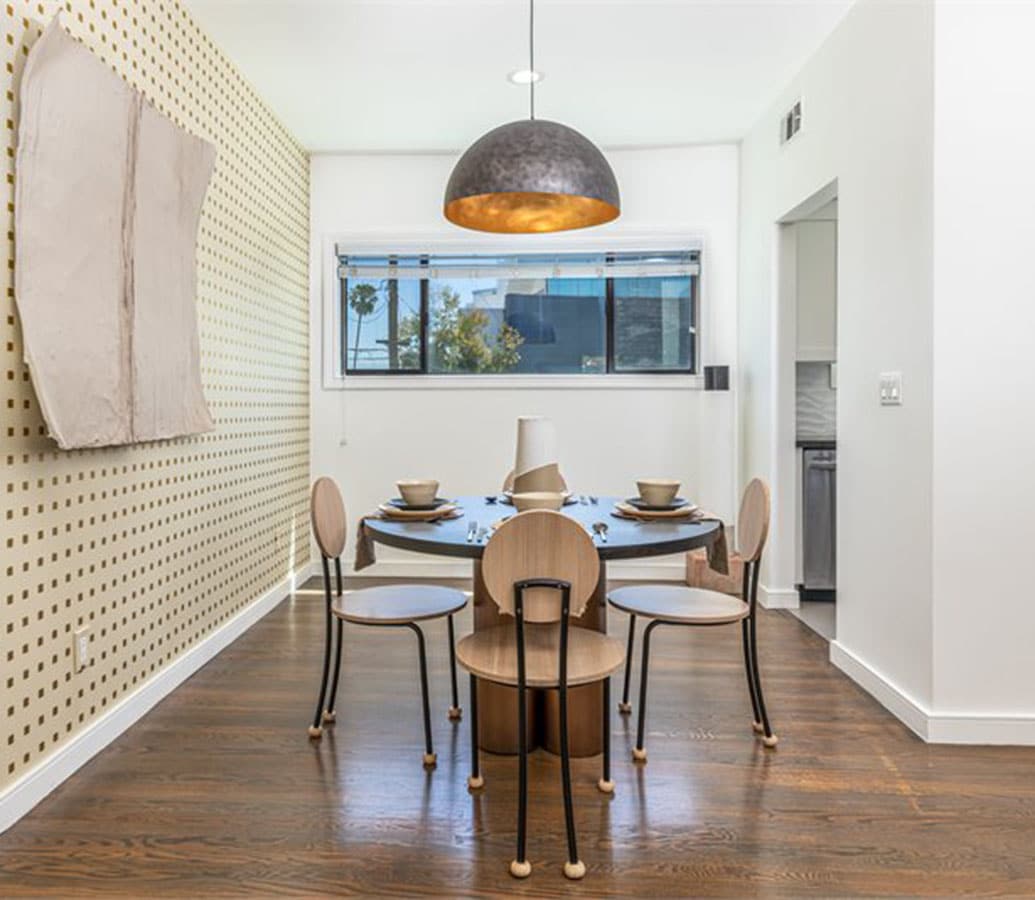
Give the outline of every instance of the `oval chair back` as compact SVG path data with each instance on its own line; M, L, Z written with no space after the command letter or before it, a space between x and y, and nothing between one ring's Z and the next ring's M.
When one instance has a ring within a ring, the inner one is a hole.
M755 478L747 486L744 491L737 521L737 542L740 555L745 562L757 563L761 557L767 540L770 521L770 494L768 486L761 479Z
M321 477L314 482L311 493L311 523L315 539L325 559L338 559L344 551L346 539L346 514L341 494L334 480L328 477Z
M597 550L588 532L577 522L558 512L547 510L530 510L513 516L499 527L486 546L482 561L482 575L488 592L502 614L514 615L515 584L533 579L564 582L570 585L570 616L577 617L582 614L599 581L600 565ZM524 591L523 613L525 621L540 623L558 622L561 618L559 594L556 588L534 587Z

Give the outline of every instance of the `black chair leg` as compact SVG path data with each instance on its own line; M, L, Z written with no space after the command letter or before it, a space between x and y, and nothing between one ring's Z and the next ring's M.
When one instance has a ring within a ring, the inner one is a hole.
M602 709L602 776L598 782L598 788L602 793L613 794L615 785L611 778L611 711L610 707L611 687L611 678L606 678L602 683L602 692L603 696Z
M328 596L325 609L325 643L321 682L317 705L312 724L308 730L308 737L319 740L322 736L322 721L330 667L330 661L332 646L332 618L329 595ZM327 573L327 563L324 559L325 577L329 577Z
M585 866L578 858L572 794L568 732L567 686L562 683L559 689L560 750L561 754L561 768L566 830L567 834L568 859L564 866L564 873L567 878L575 880L583 878L585 871Z
M448 712L449 721L459 721L462 716L462 711L459 705L457 678L457 668L455 652L455 640L453 615L451 614L447 617L448 631L452 705Z
M525 878L531 873L531 865L526 858L527 798L528 793L527 774L527 725L525 684L521 683L517 686L518 716L519 776L517 854L515 860L510 863L510 874L517 878Z
M472 674L469 679L470 700L469 698L471 735L471 774L468 778L468 788L473 791L484 787L484 780L480 773L477 689L478 685L476 677Z
M763 743L768 748L775 748L779 740L772 731L765 706L760 677L757 652L756 617L752 614L749 618L749 629L752 671L754 680L754 684L763 731Z
M430 768L436 766L437 758L433 750L432 740L429 697L425 643L423 633L419 626L412 623L406 623L414 632L417 636L418 644L424 725L425 745L425 751L423 761L425 767Z
M752 666L749 634L748 629L748 619L742 619L742 637L744 664L753 713L753 730L757 733L763 733L763 726L761 720L755 686L755 678Z
M645 627L642 644L641 676L637 736L636 745L633 750L633 761L645 762L647 757L644 745L645 737L645 722L650 640L654 628L661 624L659 620L653 620Z
M336 639L333 675L330 682L330 695L322 716L323 724L336 722L336 697L339 685L343 637L343 620L339 618L336 622Z
M632 708L629 702L630 681L631 671L633 660L636 618L635 614L629 614L629 622L628 635L622 700L617 707L622 714L629 714Z

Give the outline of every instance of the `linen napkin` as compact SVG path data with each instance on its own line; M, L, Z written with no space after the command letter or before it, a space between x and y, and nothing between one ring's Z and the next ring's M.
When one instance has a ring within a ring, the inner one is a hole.
M712 521L718 523L718 529L715 539L707 548L707 556L709 567L718 573L724 575L729 575L729 557L727 540L723 521L711 513L698 511L691 517L691 521L696 522Z
M621 518L629 518L644 522L656 522L661 521L680 522L687 521L692 523L709 522L715 522L719 525L715 540L707 547L707 556L709 567L721 575L729 575L729 556L727 540L723 521L713 513L698 509L685 519L668 516L652 516L648 514L640 514L635 510L621 506L617 506L613 514Z
M367 519L375 519L382 518L381 513L375 513L363 517L359 520L355 544L354 571L359 571L368 567L376 562L375 542L370 531L366 526Z
M359 571L372 565L376 562L375 542L371 530L366 526L367 520L393 518L379 511L364 516L359 520L355 544L354 571ZM412 519L413 522L425 522L448 518L459 518L462 514L462 510L458 507L446 504L438 515L429 514L429 518L423 519ZM405 521L405 519L394 517L394 521Z

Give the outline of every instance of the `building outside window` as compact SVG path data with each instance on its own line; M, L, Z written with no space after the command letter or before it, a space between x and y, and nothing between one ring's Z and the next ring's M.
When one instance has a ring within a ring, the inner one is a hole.
M341 311L341 374L453 374L526 374L695 373L697 364L699 253L685 252L495 256L339 256Z

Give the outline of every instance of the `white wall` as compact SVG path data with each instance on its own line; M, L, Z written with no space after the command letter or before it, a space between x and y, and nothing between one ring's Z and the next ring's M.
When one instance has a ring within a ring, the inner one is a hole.
M793 364L780 366L793 351L793 306L777 314L777 222L812 195L836 180L839 218L838 319L838 651L843 665L855 662L891 686L905 707L928 706L932 698L931 458L933 16L931 2L895 3L861 0L742 144L741 195L740 335L742 434L741 478L760 473L774 481L775 531L763 580L774 590L790 588L793 575L793 487L793 411L784 401L793 393ZM900 408L881 408L877 401L878 374L886 369L903 371L906 403ZM803 99L804 130L786 146L778 143L778 117L799 97Z
M557 421L563 469L575 491L602 494L631 492L635 478L649 473L679 476L689 494L728 518L734 513L734 396L665 386L665 378L631 389L515 389L512 383L503 388L419 389L372 390L364 388L328 389L323 386L320 353L312 354L312 473L333 475L339 482L354 517L391 493L398 477L438 477L446 494L480 493L497 488L512 463L516 416L523 414L546 414ZM620 221L586 234L595 238L644 237L644 245L661 236L703 240L701 295L703 362L736 364L738 150L734 145L686 148L608 153L622 189L623 211ZM323 347L324 294L333 288L327 275L329 243L335 239L478 239L444 222L440 213L442 192L456 157L436 155L388 156L314 156L311 171L313 348ZM381 548L375 573L444 574L464 567ZM563 249L567 241L586 238L555 235L537 239ZM655 574L679 575L682 560L669 560Z
M1035 238L1032 202L1035 197L1035 124L1035 62L1030 45L1035 29L1035 4L986 2L938 4L935 31L935 314L934 386L935 390L934 673L935 705L948 716L1002 716L1002 733L1035 743L1035 695L1031 664L1035 617L1029 562L1035 505L1035 416L1031 413L1035 386L1032 352L1035 332L1035 271L1031 259ZM1010 719L1025 716L1029 725L1023 732Z

